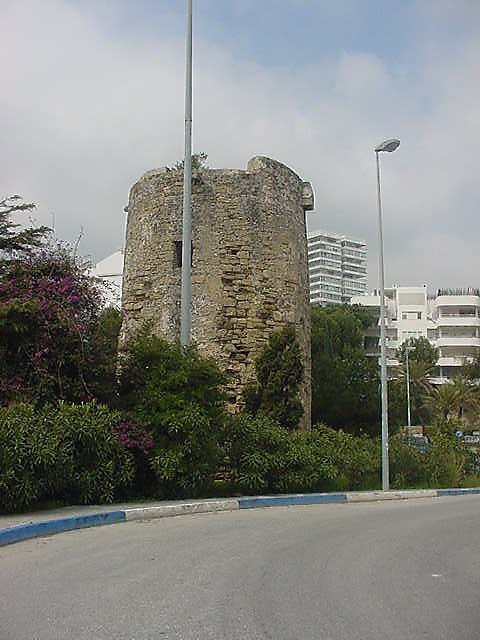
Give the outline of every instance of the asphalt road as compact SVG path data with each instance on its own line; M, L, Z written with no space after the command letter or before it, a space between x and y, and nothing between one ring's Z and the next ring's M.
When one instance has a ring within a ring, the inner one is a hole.
M134 522L71 532L52 537L27 541L0 549L0 640L163 640L167 639L378 640L474 640L480 637L480 496L374 503L262 509Z

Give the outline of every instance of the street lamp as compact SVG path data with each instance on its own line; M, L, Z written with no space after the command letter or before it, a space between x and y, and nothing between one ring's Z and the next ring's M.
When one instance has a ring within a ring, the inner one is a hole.
M409 339L406 344L406 381L407 403L407 417L408 433L409 439L411 436L411 414L410 393L410 386L409 363L409 352L410 348L409 343Z
M380 331L381 353L381 398L382 420L382 490L389 491L389 467L388 444L388 408L387 385L387 364L386 357L385 294L384 271L383 244L381 195L379 152L392 152L396 150L400 144L399 139L390 139L383 142L375 147L377 176L378 219L379 223L379 266L380 288Z

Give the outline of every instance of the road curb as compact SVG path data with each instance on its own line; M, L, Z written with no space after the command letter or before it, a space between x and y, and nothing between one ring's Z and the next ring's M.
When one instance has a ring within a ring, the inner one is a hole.
M447 496L456 496L472 494L480 494L480 488L455 488L453 489L440 489L436 490L438 497Z
M343 503L347 501L347 493L318 493L316 494L297 494L270 496L265 496L243 497L238 499L239 505L239 509L245 509L278 506L308 505L330 503Z
M79 529L112 524L120 522L144 520L192 514L207 513L279 506L312 505L318 504L374 502L388 500L399 500L480 494L480 488L453 488L449 489L422 490L353 492L300 494L293 494L269 496L252 496L195 502L190 501L185 503L129 508L121 510L28 523L0 529L0 547L33 538Z
M126 521L125 511L114 511L112 512L105 512L83 516L77 516L66 518L50 520L18 525L0 530L0 547L32 538L55 534L72 530L116 523Z
M165 505L127 509L125 511L127 521L152 519L191 514L216 512L238 510L239 508L238 499L228 499L219 501L215 500L199 503L192 502L175 505Z
M364 492L346 492L347 502L351 503L360 502L366 502L392 500L399 500L423 498L434 497L438 496L438 490L401 490L397 491L392 491L384 492L380 491Z

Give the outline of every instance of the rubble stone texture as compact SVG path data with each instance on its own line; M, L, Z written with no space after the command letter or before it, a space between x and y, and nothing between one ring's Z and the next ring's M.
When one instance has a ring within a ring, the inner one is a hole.
M311 392L310 319L305 212L313 208L313 189L285 165L265 157L255 157L248 162L247 170L204 169L194 174L192 180L192 338L201 353L214 358L229 378L226 390L233 411L242 407L242 387L256 377L254 363L273 331L294 323L305 364L305 381L301 393L305 414L301 426L309 429ZM181 268L178 258L181 254L183 189L183 171L162 168L149 171L132 187L129 200L122 302L125 310L121 339L125 342L146 321L150 322L155 333L170 340L179 340L180 330Z

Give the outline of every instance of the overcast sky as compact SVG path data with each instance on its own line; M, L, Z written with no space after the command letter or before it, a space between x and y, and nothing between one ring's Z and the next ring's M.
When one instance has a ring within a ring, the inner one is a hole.
M323 229L365 239L369 249L369 287L377 286L378 270L375 164L374 146L385 138L398 137L402 144L395 153L382 155L386 284L445 286L480 286L479 255L480 240L480 0L194 0L194 151L208 152L210 166L243 168L254 155L267 155L286 163L315 187L316 212L308 214L309 230ZM123 245L126 203L131 185L148 169L174 163L183 156L184 104L185 0L0 0L0 70L2 82L0 105L0 195L19 194L38 203L37 221L50 226L54 214L57 236L74 243L83 226L79 252L98 261Z

